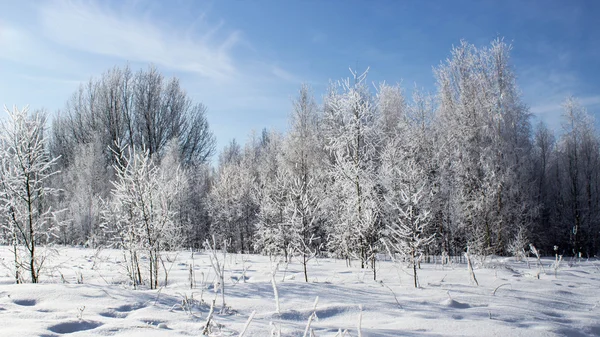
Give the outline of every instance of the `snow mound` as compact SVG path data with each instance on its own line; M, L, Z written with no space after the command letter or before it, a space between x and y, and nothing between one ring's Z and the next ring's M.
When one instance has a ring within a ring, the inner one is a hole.
M451 308L460 309L464 309L472 307L470 305L466 303L462 303L450 298L449 298L439 303L443 306Z
M353 315L358 312L359 308L355 306L343 305L334 305L332 306L328 306L321 308L317 307L316 314L319 319L326 319L350 313ZM274 315L274 317L284 320L295 321L305 321L312 315L313 311L312 309L308 309L304 310L290 310L282 313L278 315Z

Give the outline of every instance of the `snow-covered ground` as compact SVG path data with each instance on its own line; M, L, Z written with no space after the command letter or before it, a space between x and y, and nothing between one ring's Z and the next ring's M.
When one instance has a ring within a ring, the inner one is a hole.
M432 263L420 265L419 276L422 288L414 289L409 269L402 269L390 262L378 263L378 281L373 281L371 270L362 270L357 266L347 267L344 260L327 259L311 260L309 267L309 282L305 284L301 266L297 261L280 265L276 277L281 309L280 314L276 313L271 277L272 264L268 257L253 255L228 255L226 259L226 302L230 309L221 315L215 308L214 324L211 335L238 336L252 312L256 312L245 336L268 336L279 329L282 336L303 336L317 296L316 317L311 326L316 336L335 336L340 330L347 336L357 336L359 323L363 336L577 336L600 335L600 260L563 261L555 279L551 258L544 260L545 272L539 273L535 259L530 259L530 267L511 258L488 258L484 267L479 266L475 271L479 286L471 284L466 265L455 263L452 267ZM10 253L7 247L0 247L0 257L5 267L0 267L0 336L57 336L65 334L76 336L201 336L214 294L212 288L215 277L207 254L184 251L166 254L170 259L164 263L170 271L167 286L156 290L133 290L128 286L120 251L70 248L58 248L48 261L40 283L15 285L9 269ZM193 263L195 286L190 290L190 267Z

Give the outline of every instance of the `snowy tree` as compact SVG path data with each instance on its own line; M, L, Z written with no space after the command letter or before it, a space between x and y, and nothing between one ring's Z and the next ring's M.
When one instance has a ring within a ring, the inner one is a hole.
M318 198L320 191L317 181L322 178L322 160L324 152L318 138L318 123L317 106L308 87L302 85L298 98L295 100L290 123L291 130L284 141L279 134L271 132L264 133L258 163L258 178L255 183L257 200L259 211L255 246L267 254L283 254L285 261L289 261L291 254L298 254L304 270L305 280L308 281L307 263L318 252L320 239L317 232L320 219L320 207Z
M113 241L129 253L129 273L135 286L144 283L139 263L140 254L147 253L149 286L155 290L158 286L159 262L161 262L161 251L178 247L182 239L178 236L181 232L177 225L176 219L177 215L177 195L183 183L184 176L178 168L170 168L169 173L153 163L147 151L136 151L132 149L128 155L119 159L120 164L115 166L116 179L113 183L112 198L109 205L109 209L104 215L106 233L112 236Z
M600 136L595 128L596 123L594 117L588 117L588 121L582 131L581 157L582 171L582 190L583 194L582 203L583 212L582 223L584 232L583 249L582 253L589 257L596 255L600 250L600 146Z
M321 212L320 200L318 198L319 194L313 192L320 190L316 184L318 180L315 178L304 183L300 178L293 181L289 189L288 202L284 213L288 215L290 223L291 237L291 246L294 252L300 255L300 260L303 267L305 282L308 282L308 273L307 268L308 262L318 254L321 248L320 242L323 242L319 236L318 226L320 222Z
M324 159L325 153L319 138L320 120L317 110L317 105L313 98L311 90L307 85L302 85L298 97L294 100L292 113L290 117L290 129L284 145L284 168L288 182L287 190L288 192L284 215L289 226L291 237L291 245L295 253L300 255L301 262L303 266L305 281L308 282L307 262L315 256L320 249L321 238L319 232L319 226L324 214L320 203L323 196L323 185L325 181Z
M381 145L383 146L400 133L407 127L407 118L408 106L402 89L399 85L391 86L385 83L381 83L378 88L376 97L378 113L377 126L381 134Z
M178 206L179 210L178 215L179 223L181 223L183 235L183 246L193 248L200 249L205 241L210 237L209 197L213 182L213 168L208 164L195 164L190 166L186 166L184 170L186 181L180 193Z
M594 120L574 97L568 97L562 106L564 110L562 127L563 133L559 141L560 166L562 186L561 203L563 207L560 221L563 225L563 231L568 230L572 252L576 256L581 253L595 254L598 249L598 194L597 190L599 170L599 147L600 142L594 127Z
M114 158L112 154L127 145L132 148L147 150L151 157L162 156L170 140L177 139L180 145L178 149L181 160L185 164L207 162L215 149L215 140L206 119L206 107L200 103L194 104L176 78L167 79L152 65L145 70L141 70L135 73L127 66L123 68L115 67L105 72L98 78L92 78L78 89L68 101L64 109L57 115L53 124L52 150L63 157L63 166L71 163L73 152L77 144L90 143L98 132L106 152L106 158L110 164Z
M513 240L509 243L508 248L508 252L514 256L518 262L522 260L526 258L526 250L528 246L529 248L530 242L528 236L527 229L524 227L520 227L517 232Z
M287 263L291 255L290 246L292 233L286 214L286 206L289 190L289 178L283 165L282 152L282 137L278 133L265 131L259 155L257 168L258 174L253 186L253 197L258 207L258 215L256 221L255 248L269 255L283 255Z
M477 254L504 253L508 240L520 225L529 226L533 220L537 207L530 192L534 190L530 178L531 166L529 152L531 148L530 137L529 114L521 99L509 61L510 46L499 40L494 40L489 48L478 48L465 42L454 48L450 59L436 70L439 88L440 110L440 122L443 127L443 137L449 152L444 161L445 174L449 179L449 189L456 197L450 199L453 204L448 207L453 213L447 218L452 218L471 250Z
M215 235L217 243L228 241L228 246L232 251L241 252L251 252L252 248L253 225L258 212L253 190L256 177L255 171L256 165L256 151L253 143L246 147L243 154L238 149L230 153L239 153L224 160L224 154L229 153L227 149L221 154L222 164L219 168L212 188L209 195L209 214L211 218L211 234ZM232 143L236 148L238 143Z
M362 74L353 73L353 81L346 79L338 83L337 91L333 90L326 98L326 112L325 116L327 139L326 147L332 155L333 163L330 172L337 194L343 206L330 234L330 247L345 258L360 258L362 268L369 262L374 271L380 231L379 206L376 194L376 141L375 106L366 85L366 72Z
M23 282L24 273L29 272L32 283L38 283L41 270L44 264L45 256L39 248L50 241L57 228L56 213L46 204L45 199L58 194L58 190L48 186L49 179L58 172L54 168L57 159L50 157L45 147L44 136L46 117L40 112L29 113L28 108L9 110L5 107L8 118L0 123L0 205L6 212L3 225L11 237L7 240L12 244L15 268L15 279L17 283Z
M161 162L163 157L171 155L177 162L174 167L180 165L190 177L179 196L178 223L185 223L189 232L193 221L196 225L194 231L194 240L186 240L186 244L201 245L205 238L198 227L205 231L208 226L208 215L206 203L210 177L209 160L215 149L215 139L209 127L206 117L207 108L202 104L193 102L176 78L166 78L154 66L135 72L128 66L113 68L81 85L53 120L49 149L54 156L60 156L58 166L65 174L52 180L53 186L62 188L64 192L52 204L66 207L68 211L63 217L69 224L63 228L61 240L67 243L89 243L87 236L95 234L88 229L97 227L99 198L106 200L112 187L110 183L114 177L112 166L121 164L118 160L127 155L119 152L127 147L139 151L146 150L155 163Z
M402 185L399 200L390 199L389 201L397 211L397 218L395 222L388 226L386 236L384 242L391 256L395 259L396 255L398 254L408 261L413 271L413 278L415 288L419 286L417 274L417 268L428 245L433 242L435 234L431 234L428 227L431 227L431 213L423 203L424 197L426 193L425 183L418 183L422 178L414 164L407 171L402 172L403 178L400 184Z
M425 121L421 119L415 119L408 124L409 128L404 129L402 133L397 134L386 144L381 155L380 182L385 202L383 206L386 227L382 234L382 241L385 245L388 252L395 261L398 256L410 263L413 272L415 288L418 286L417 269L424 253L426 253L435 238L432 213L433 189L435 182L430 176L430 160L427 149L423 140L428 133L424 125Z
M61 215L65 220L60 232L60 242L67 244L87 245L93 247L100 243L100 220L101 200L109 197L110 190L105 182L112 180L112 170L106 166L102 144L96 137L91 143L77 145L74 151L72 162L62 174L54 177L52 184L63 188L58 203L67 210Z
M290 225L286 220L286 206L288 190L288 183L287 178L281 172L277 172L275 177L271 178L266 185L256 191L257 204L259 209L256 225L255 240L254 245L256 250L261 252L270 256L278 255L282 255L287 263L291 255L291 240L292 234Z
M174 219L176 228L181 232L177 236L186 242L191 239L193 226L198 224L201 220L201 213L193 213L199 217L191 219L189 207L202 207L202 196L200 196L199 205L191 196L192 193L206 193L206 191L201 189L193 192L193 187L189 182L189 172L192 168L196 168L194 165L183 167L179 146L180 142L176 137L167 144L164 156L160 159L159 169L161 173L163 182L173 188L176 193L173 194L170 207L174 210L176 215Z
M536 183L537 202L540 206L539 218L535 225L531 230L532 240L537 247L541 247L543 251L552 251L554 245L560 242L559 235L561 231L559 222L555 221L559 205L558 204L561 197L560 184L561 180L558 175L557 164L556 141L553 133L541 120L535 128L533 142L533 178Z

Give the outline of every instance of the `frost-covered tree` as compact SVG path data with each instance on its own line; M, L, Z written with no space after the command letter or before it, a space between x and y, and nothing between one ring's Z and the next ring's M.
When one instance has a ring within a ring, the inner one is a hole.
M378 113L377 116L377 126L380 131L381 145L382 147L406 129L407 125L407 119L408 105L402 89L399 85L392 86L385 83L379 85L376 96Z
M101 243L100 222L101 200L109 197L110 190L106 182L112 180L112 169L107 167L101 142L96 138L90 143L77 145L74 151L72 162L60 175L53 177L52 186L62 186L60 197L54 202L67 210L61 216L65 220L60 229L59 242L66 244L86 245L93 247Z
M432 212L434 197L434 189L437 177L431 175L432 168L435 164L432 152L431 107L427 106L418 92L413 102L406 110L403 124L383 148L380 159L379 177L384 201L382 206L386 227L382 234L382 240L393 259L400 258L409 262L413 271L415 288L418 286L417 271L417 266L420 262L423 254L427 252L435 237Z
M167 166L168 170L154 164L147 151L138 151L131 149L128 155L121 157L118 161L120 165L115 165L116 179L113 183L114 187L111 193L111 200L104 214L105 225L105 231L116 245L124 249L129 255L128 268L130 276L135 286L144 283L139 261L141 254L147 254L148 266L148 284L152 290L158 288L159 263L162 263L161 256L161 251L178 247L181 241L181 231L176 220L178 210L177 205L177 196L184 182L184 176L180 168Z
M300 257L303 268L305 281L308 282L307 262L315 256L320 249L322 241L319 228L323 218L322 199L324 194L322 186L325 182L325 175L324 164L325 152L319 139L320 125L320 117L317 111L317 105L313 98L311 90L307 85L303 85L296 100L294 100L292 113L290 117L290 129L284 147L284 165L287 176L288 184L287 188L288 192L284 214L289 225L291 236L291 247Z
M210 236L209 195L213 184L213 168L208 164L200 164L185 167L185 174L187 183L182 188L179 198L180 203L179 206L178 221L182 224L183 238L183 246L198 249L203 247L203 244Z
M557 163L556 142L554 134L541 120L536 126L533 137L533 178L536 183L536 199L540 208L538 220L530 231L532 240L536 246L547 252L552 251L554 245L561 243L561 226L559 222L554 220L559 212L558 208L558 204L561 194L560 187L559 187L561 180L558 176Z
M115 67L105 72L98 78L92 78L78 89L68 101L64 108L56 117L53 124L52 151L62 156L62 163L66 166L71 162L76 144L90 143L98 132L106 152L106 160L111 163L114 158L112 154L127 145L132 148L147 150L151 157L162 156L167 148L167 144L173 139L177 139L180 158L184 164L206 162L215 150L215 140L206 119L206 107L200 103L194 103L181 86L177 78L166 79L154 65L135 73L127 66L123 68Z
M15 281L19 283L24 280L25 273L29 273L32 283L38 283L41 270L44 264L45 256L39 247L47 244L55 234L57 227L56 214L48 205L45 199L58 194L58 190L48 186L49 179L59 172L54 169L57 158L50 157L45 146L44 135L46 118L44 114L39 112L30 113L27 107L20 110L15 107L11 110L4 108L8 116L0 125L0 206L6 212L3 217L3 226L9 236L6 241L13 247Z
M179 236L182 240L182 244L187 247L201 247L202 239L206 239L208 230L207 226L208 222L207 217L207 196L210 185L210 178L208 168L203 164L196 164L183 166L180 152L178 147L179 139L172 139L167 145L164 156L161 159L159 165L164 181L170 182L177 193L174 196L172 207L176 212L176 216L174 219L176 226L180 231Z
M58 166L65 174L52 180L53 185L64 190L60 197L53 199L53 205L67 208L64 218L68 224L61 233L61 240L67 243L92 243L87 238L95 233L89 229L96 227L98 216L97 201L101 198L106 200L112 187L110 183L114 178L113 165L120 165L119 158L127 156L119 151L128 147L137 151L147 151L152 160L159 164L165 156L172 156L177 161L174 165L183 167L189 177L179 196L180 201L178 221L185 224L190 231L194 222L194 239L186 240L185 244L200 246L206 237L203 233L209 225L206 198L210 184L209 158L214 151L215 139L209 127L206 117L206 108L203 104L193 102L176 78L166 78L153 65L136 72L126 66L113 68L81 85L53 120L49 147L53 156L60 156Z
M252 144L248 145L244 151L234 150L238 147L237 143L232 142L230 149L225 149L221 156L221 164L216 175L209 197L209 214L211 218L211 232L216 238L217 243L225 241L231 242L227 246L231 251L242 252L251 252L252 248L253 225L258 212L253 190L256 177L255 171L256 163L256 151ZM225 161L224 155L228 155Z
M478 48L465 42L454 48L450 59L436 69L439 90L440 110L440 123L442 127L443 139L449 152L444 161L444 173L448 178L448 189L453 196L450 200L452 204L448 206L448 216L453 222L466 244L477 254L504 253L507 243L519 226L529 226L536 214L537 207L530 192L534 190L530 179L531 165L529 153L531 146L528 108L522 103L509 60L510 47L501 40L494 40L489 48Z
M576 256L581 253L594 254L598 251L598 208L599 158L600 142L591 117L575 98L569 96L563 104L564 111L562 128L563 134L559 140L558 149L560 158L559 167L561 174L562 189L561 198L562 212L559 220L562 224L563 231L568 231L573 254Z
M396 219L388 226L383 240L390 255L395 260L398 254L409 263L413 271L414 286L418 288L417 268L428 246L433 242L435 235L430 229L432 223L431 218L430 206L427 201L428 188L424 173L417 163L411 159L407 159L410 163L404 163L402 170L397 167L390 169L397 170L399 190L398 194L388 196L387 201L395 211Z
M582 253L589 257L596 255L600 252L600 136L595 128L596 123L593 117L589 117L582 134L581 155L583 196L582 200L583 210L582 224L584 233L583 248Z
M265 132L263 138L264 142L260 148L257 168L258 174L253 186L253 197L258 208L258 214L255 225L256 231L254 236L255 240L254 245L257 250L269 255L283 255L287 263L292 253L290 248L292 233L286 214L286 206L289 190L289 178L283 165L282 154L282 137L276 132Z
M518 262L522 260L526 258L526 250L528 246L529 248L530 242L528 236L527 229L523 227L520 227L517 232L513 240L509 243L508 248L508 252L514 256Z
M325 105L326 148L330 151L332 159L330 173L334 185L332 197L338 199L342 206L330 230L329 243L332 250L343 257L360 259L362 268L370 263L375 272L376 254L378 250L380 230L379 209L376 186L376 138L377 130L375 120L375 105L366 85L366 73L358 74L353 72L353 79L346 79L338 82L337 87L327 95Z
M298 98L293 102L293 109L290 119L290 131L285 139L273 132L264 133L258 163L258 178L256 182L256 194L259 211L255 246L267 254L282 254L287 262L291 254L298 255L302 264L306 282L308 278L307 265L309 260L317 254L321 241L318 230L321 219L320 197L322 189L318 182L324 180L323 159L325 152L318 138L319 126L319 117L317 113L317 107L309 87L304 85L300 90Z

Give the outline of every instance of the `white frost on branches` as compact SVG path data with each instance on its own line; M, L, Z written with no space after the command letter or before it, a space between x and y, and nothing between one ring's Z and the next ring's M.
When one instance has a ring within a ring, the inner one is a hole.
M167 164L164 168L154 164L147 151L137 151L131 148L128 154L117 159L119 164L115 165L116 179L113 183L112 197L103 215L105 221L103 225L105 232L116 245L128 253L128 273L135 287L144 283L139 263L140 254L147 254L148 262L148 276L150 289L158 288L158 273L162 250L177 248L181 240L179 236L181 232L175 220L177 214L176 199L185 178L182 170L178 167L171 167Z

